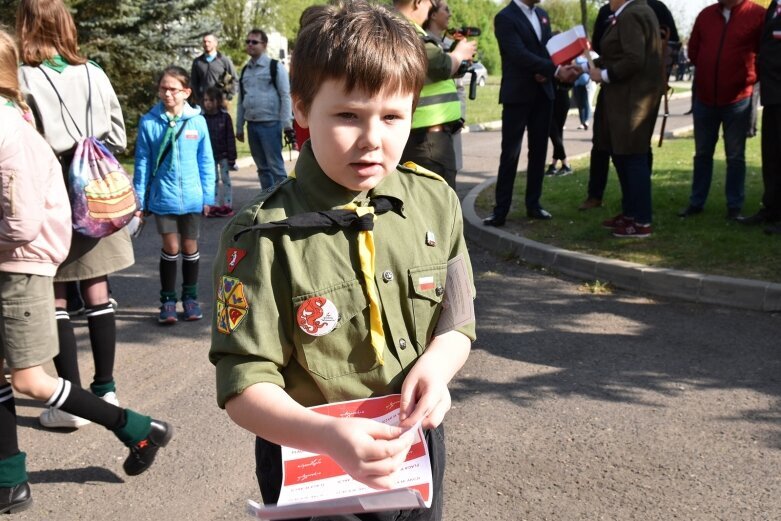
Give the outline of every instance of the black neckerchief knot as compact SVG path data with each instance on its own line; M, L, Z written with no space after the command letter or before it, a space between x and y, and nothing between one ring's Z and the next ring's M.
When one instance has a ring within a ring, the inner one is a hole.
M255 231L277 230L281 229L288 230L298 230L323 231L337 228L350 229L358 231L372 231L374 226L374 216L370 214L359 216L355 211L346 209L330 210L304 213L292 216L282 220L259 224L244 228L234 235L233 240L237 241L244 233ZM392 197L379 196L371 198L369 205L374 207L374 215L380 215L392 211L401 215L402 204L400 200Z

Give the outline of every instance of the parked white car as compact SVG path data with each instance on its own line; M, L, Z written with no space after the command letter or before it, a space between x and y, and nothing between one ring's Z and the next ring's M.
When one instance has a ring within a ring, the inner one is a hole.
M482 63L478 62L473 64L473 68L474 68L477 79L476 80L478 86L485 86L487 79L487 69ZM471 81L471 72L467 72L464 76L464 84L469 85Z

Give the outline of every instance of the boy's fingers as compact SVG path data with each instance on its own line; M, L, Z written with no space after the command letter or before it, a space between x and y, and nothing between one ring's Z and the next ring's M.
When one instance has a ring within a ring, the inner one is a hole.
M415 408L416 404L415 395L415 385L403 385L402 387L400 401L400 421L406 424L407 422L405 421Z

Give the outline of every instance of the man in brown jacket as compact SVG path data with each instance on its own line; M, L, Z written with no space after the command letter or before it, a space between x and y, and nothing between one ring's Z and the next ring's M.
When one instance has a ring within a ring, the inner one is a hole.
M645 0L610 0L612 14L601 42L601 56L590 71L591 79L602 84L603 93L596 108L594 147L610 153L617 171L622 191L622 213L602 223L617 237L638 238L650 236L652 211L651 200L651 169L648 159L648 150L663 91L662 58L662 47L658 22L654 13Z

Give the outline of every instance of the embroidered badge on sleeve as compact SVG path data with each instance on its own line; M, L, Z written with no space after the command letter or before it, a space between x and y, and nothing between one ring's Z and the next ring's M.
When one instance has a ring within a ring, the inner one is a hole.
M237 278L233 277L223 276L217 289L217 330L221 333L228 335L232 333L241 323L249 312L249 304L246 298L244 284Z
M236 248L229 248L226 252L227 264L228 272L232 274L234 270L241 261L247 254L247 251L242 249Z

